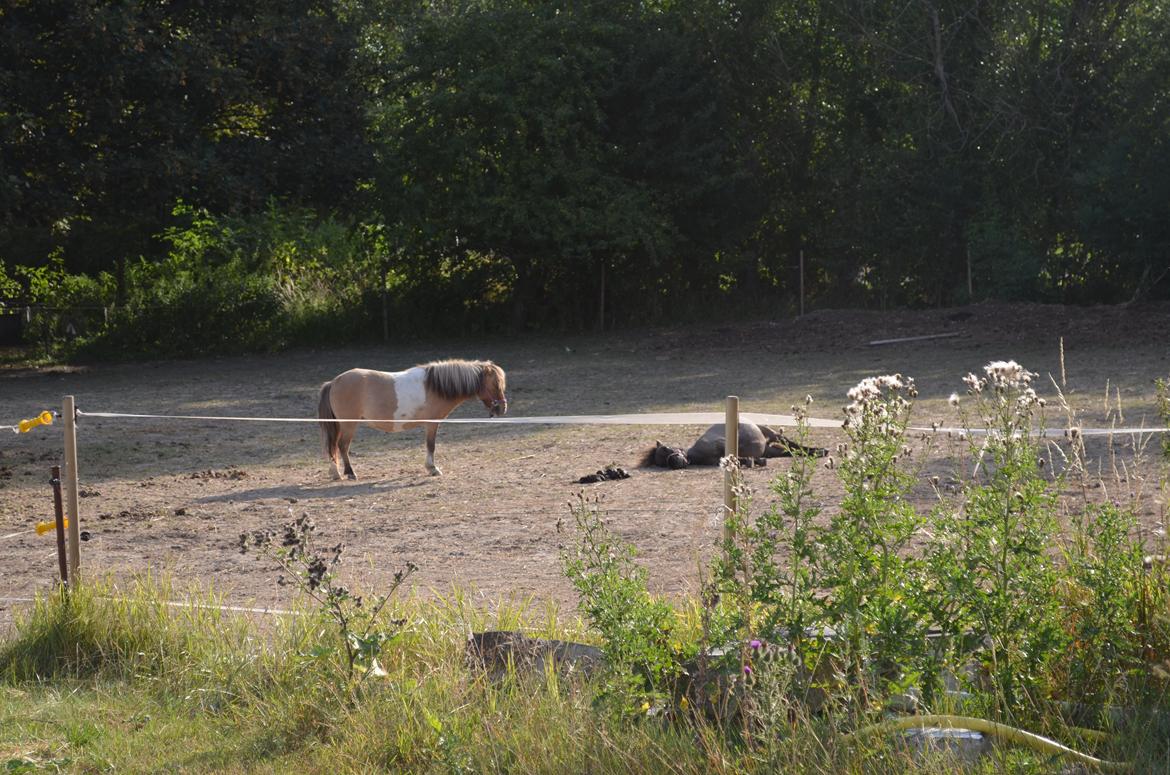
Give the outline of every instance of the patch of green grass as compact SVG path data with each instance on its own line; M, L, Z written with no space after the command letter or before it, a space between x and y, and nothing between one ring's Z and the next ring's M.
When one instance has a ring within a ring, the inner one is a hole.
M579 622L525 601L503 601L486 611L459 590L446 597L396 601L384 615L407 622L401 639L380 658L388 674L348 696L337 690L336 668L318 647L335 637L315 611L256 621L203 608L162 605L177 594L165 581L144 580L125 592L104 583L75 592L72 600L48 596L21 614L11 638L0 643L0 764L10 772L224 772L228 773L487 772L679 772L936 773L962 771L953 759L942 755L916 756L890 736L864 740L848 735L847 720L796 713L768 737L743 746L713 722L683 718L616 718L596 707L599 685L552 674L511 675L496 683L466 667L464 641L473 629L520 629L537 636L582 639ZM1099 749L1100 755L1140 760L1155 768L1165 762L1167 722L1155 718ZM966 772L1051 772L1062 763L1031 751L1005 747ZM1054 720L1052 735L1066 728Z

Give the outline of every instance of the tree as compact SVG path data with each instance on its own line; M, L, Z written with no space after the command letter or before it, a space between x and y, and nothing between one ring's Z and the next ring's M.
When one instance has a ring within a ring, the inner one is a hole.
M410 272L441 284L443 272L490 256L490 281L506 285L513 326L546 323L575 326L605 321L616 297L626 319L642 317L673 284L682 285L709 271L720 228L734 203L719 196L730 187L737 161L719 123L725 119L704 51L680 24L638 5L583 4L564 10L538 3L502 2L474 6L453 14L422 14L403 30L398 54L382 66L388 77L377 101L375 128L379 143L379 188L386 217L398 223L416 261Z
M270 197L289 197L306 204L331 205L351 195L367 160L361 90L354 88L352 66L358 28L326 0L262 0L194 2L59 0L28 2L8 0L0 11L0 181L0 230L29 237L34 260L48 243L76 237L67 257L73 268L104 268L123 256L152 252L150 243L177 199L184 198L220 212L247 212L262 208Z

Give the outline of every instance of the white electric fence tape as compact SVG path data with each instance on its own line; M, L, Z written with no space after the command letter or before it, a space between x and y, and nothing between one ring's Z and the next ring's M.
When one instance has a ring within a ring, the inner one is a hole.
M725 412L688 412L605 415L567 415L547 416L421 419L398 418L390 419L366 418L270 418L238 416L135 414L107 412L85 412L78 410L78 417L130 418L229 421L250 421L304 423L333 422L386 423L519 424L648 425L723 424ZM756 413L740 413L741 421L759 424L796 425L796 416ZM806 422L812 427L840 428L840 421L811 418Z
M478 418L408 419L347 418L280 418L245 416L179 415L121 413L113 412L85 412L77 410L78 417L211 421L307 423L337 422L378 423L436 423L459 424L526 425L703 425L724 424L727 416L722 412L687 412L602 415L574 415ZM1168 432L1169 428L1118 427L1114 428L1076 428L1075 433L1082 436L1137 435ZM754 424L794 427L800 423L795 415L744 412L739 415L740 421ZM906 429L915 432L979 435L986 435L987 429L967 429L955 427L914 427ZM808 427L841 429L844 421L807 417L803 421ZM1044 437L1056 437L1070 435L1067 429L1037 429L1034 434Z

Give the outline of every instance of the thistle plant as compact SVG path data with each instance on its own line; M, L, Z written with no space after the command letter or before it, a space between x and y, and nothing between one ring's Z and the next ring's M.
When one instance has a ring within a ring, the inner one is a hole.
M752 517L752 492L745 486L735 460L728 458L721 464L731 471L737 506L734 512L725 515L722 553L714 559L714 581L738 642L741 672L757 682L774 680L778 676L763 676L753 665L763 645L786 644L782 649L807 669L793 675L812 676L819 650L806 643L805 634L823 621L817 593L819 585L819 547L814 521L822 510L813 493L812 481L819 459L800 455L793 457L791 467L773 478L769 486L775 499L764 512ZM807 397L802 405L791 407L797 423L791 436L802 446L808 443L808 408L813 398ZM770 659L764 672L774 672L778 662ZM801 693L809 687L793 682L792 688Z
M336 569L342 561L343 545L339 543L321 552L312 547L312 536L316 526L306 513L276 531L262 530L241 534L238 543L241 554L251 551L275 561L284 572L277 580L278 585L296 587L319 605L320 610L336 627L345 684L350 687L371 677L386 675L378 660L383 648L398 638L404 622L399 620L384 621L380 615L390 598L418 567L408 561L404 568L395 572L389 591L368 600L352 592L338 581Z
M944 632L954 638L971 631L983 639L982 668L1001 714L1009 717L1025 709L1028 700L1037 698L1044 662L1061 648L1063 637L1055 588L1058 575L1054 562L1053 536L1057 535L1056 498L1044 476L1037 430L1042 430L1044 401L1031 386L1036 375L1013 361L997 361L984 366L984 377L969 373L964 379L970 401L959 406L974 467L956 507L938 513L939 540L930 557L932 587L946 602L936 607ZM962 657L967 648L952 639L951 648Z
M915 480L909 465L913 453L906 440L916 388L913 380L897 374L865 379L849 391L844 428L847 438L837 471L846 493L821 540L821 583L828 588L823 613L838 629L839 654L863 703L872 691L896 688L909 678L904 671L925 649L926 625L917 594L922 568L908 550L912 538L925 524L908 497Z
M603 522L596 502L580 497L571 507L576 526L575 546L563 550L562 561L565 574L579 593L579 610L601 635L607 661L613 669L607 673L602 693L619 715L635 714L664 699L672 690L675 679L683 672L682 661L695 653L677 639L679 624L677 613L669 603L651 595L647 586L647 570L635 562L636 549L611 532Z

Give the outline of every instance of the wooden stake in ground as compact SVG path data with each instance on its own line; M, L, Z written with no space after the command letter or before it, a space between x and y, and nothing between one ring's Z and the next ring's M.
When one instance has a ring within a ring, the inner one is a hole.
M68 539L67 543L68 577L76 588L79 578L79 548L80 544L79 515L79 485L76 437L76 413L74 396L64 396L62 408L62 417L64 425L65 477L64 481L68 524L67 529Z
M799 253L799 313L802 318L805 313L805 300L804 255L803 248Z
M734 461L738 459L738 446L739 400L737 396L728 396L726 400L725 427L725 456ZM728 537L726 528L727 520L735 514L737 506L734 490L734 475L733 466L728 466L724 472L724 504L725 508L724 519L724 538Z
M65 526L61 487L61 471L60 466L52 466L51 471L51 478L50 483L52 487L54 499L55 531L58 555L60 578L63 585L68 585L68 566L66 549Z

